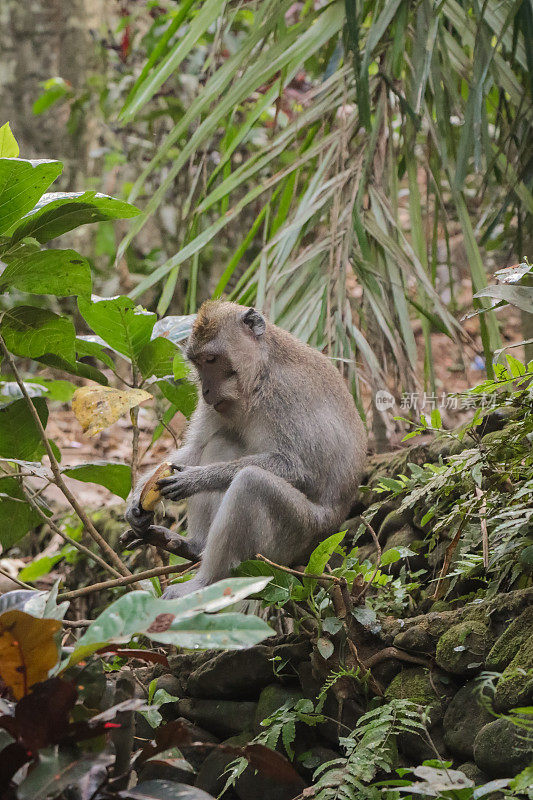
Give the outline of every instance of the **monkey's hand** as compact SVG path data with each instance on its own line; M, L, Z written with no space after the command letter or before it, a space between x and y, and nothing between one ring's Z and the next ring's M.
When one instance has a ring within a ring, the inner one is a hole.
M125 513L125 518L133 530L138 536L142 536L148 529L153 521L154 517L154 512L144 510L138 501L128 506Z
M123 549L133 549L150 544L192 561L197 560L199 553L190 546L187 540L182 536L162 526L151 525L141 534L133 530L127 530L120 538L120 543Z
M202 490L202 477L205 470L201 467L185 467L173 465L174 474L170 477L162 478L156 482L163 497L172 501L178 501L187 498L196 493Z

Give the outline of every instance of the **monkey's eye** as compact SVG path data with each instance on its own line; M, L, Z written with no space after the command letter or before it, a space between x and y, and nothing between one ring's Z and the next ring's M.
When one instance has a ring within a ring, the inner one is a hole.
M209 355L211 356L206 356L205 361L207 363L214 363L216 360L216 356L214 355Z

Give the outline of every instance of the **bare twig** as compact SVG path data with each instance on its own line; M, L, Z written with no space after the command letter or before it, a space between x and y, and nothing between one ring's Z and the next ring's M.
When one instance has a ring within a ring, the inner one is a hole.
M92 620L87 620L84 619L80 620L62 620L62 626L75 629L76 628L88 627L92 622Z
M485 495L480 488L476 486L476 495L478 499L481 499L481 503L479 511L480 523L482 535L483 561L485 570L488 570L489 564L489 545L487 524L486 517L486 504Z
M272 561L260 554L256 554L256 558L261 560L280 570L296 576L310 579L325 580L340 584L342 579L334 575L322 574L312 574L299 571L283 566Z
M130 408L130 417L132 425L132 447L131 470L131 488L134 489L137 480L137 476L139 460L139 438L138 415L138 407Z
M7 571L0 567L0 574L4 576L22 588L32 590L35 588L30 585L25 583L19 579L13 576Z
M466 523L466 516L460 524L456 533L453 539L447 547L443 564L432 599L437 600L440 598L443 581L444 581L449 570L453 555L456 549L464 527Z
M13 358L6 346L2 336L0 334L0 347L20 389L37 428L49 459L52 472L54 476L54 481L78 516L87 532L99 546L120 573L125 576L130 576L131 573L126 566L115 552L96 529L88 516L66 484L38 413L31 399L21 378Z
M378 538L371 524L362 515L360 519L370 533L373 539L377 552L377 560L375 569L370 581L365 584L360 592L355 599L355 603L361 604L370 588L379 570L381 561L381 555L382 553Z
M179 574L185 574L199 567L201 562L197 562L180 569L180 565L162 567L158 567L133 575L123 577L91 585L80 589L62 593L58 595L58 601L65 600L69 600L103 590L131 584L145 579L174 573Z
M27 500L41 518L50 528L54 533L60 536L63 540L71 545L84 554L92 559L109 572L114 575L120 577L120 573L100 556L81 543L75 540L60 530L52 518L47 516L39 505L37 504L32 495L31 496L21 481L21 488Z

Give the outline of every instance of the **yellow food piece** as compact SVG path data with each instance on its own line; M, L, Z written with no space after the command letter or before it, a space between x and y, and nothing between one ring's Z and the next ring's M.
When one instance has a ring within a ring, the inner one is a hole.
M146 511L153 511L155 507L161 498L161 494L157 482L161 478L169 477L172 473L172 465L168 462L163 462L157 469L152 476L146 483L141 491L140 500L141 507Z

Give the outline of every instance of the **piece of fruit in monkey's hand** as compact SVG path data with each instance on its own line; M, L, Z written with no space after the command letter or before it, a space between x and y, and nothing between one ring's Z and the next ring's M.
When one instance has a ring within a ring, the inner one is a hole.
M170 477L173 471L173 465L169 462L163 462L145 484L141 492L139 500L141 508L145 511L153 511L158 503L162 498L158 483L161 478Z

